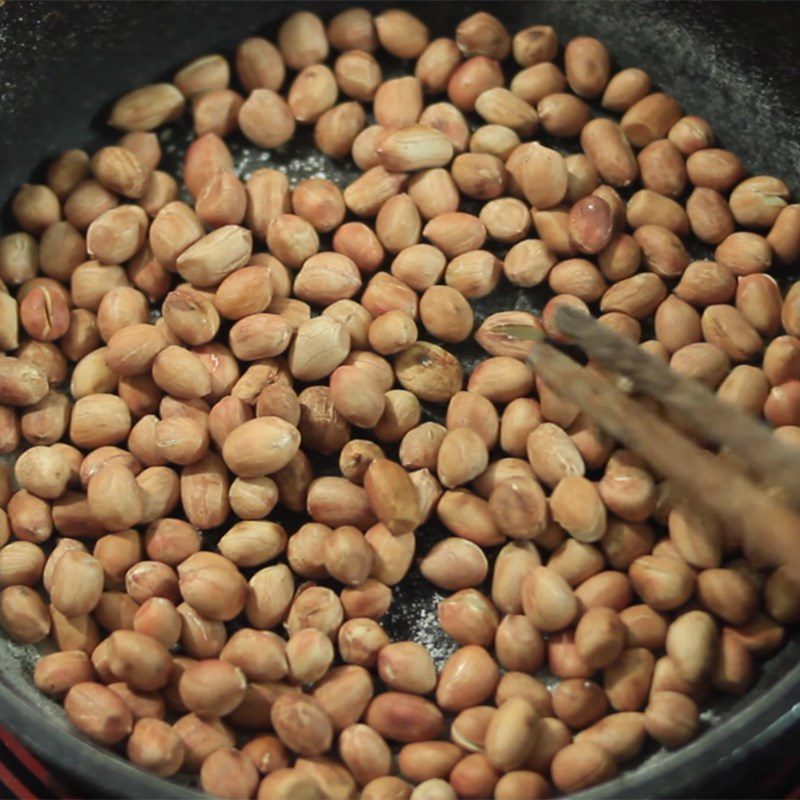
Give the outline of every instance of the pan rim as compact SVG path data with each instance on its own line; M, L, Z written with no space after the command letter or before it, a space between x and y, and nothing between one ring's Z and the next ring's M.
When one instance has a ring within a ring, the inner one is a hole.
M723 722L707 730L696 740L671 752L650 766L646 762L635 770L624 772L612 780L569 796L577 800L596 800L600 798L648 798L689 796L700 775L706 784L755 752L766 748L800 718L800 663L773 685L768 693L758 698ZM26 746L51 765L103 792L105 796L177 798L203 798L204 794L192 788L147 772L128 761L117 752L96 745L89 740L56 724L46 713L16 693L0 678L0 720ZM727 745L727 753L721 758L717 752L724 741ZM114 772L107 771L109 758L114 761Z
M734 763L739 764L773 742L800 717L800 668L791 668L768 688L764 697L755 697L728 719L703 733L696 741L677 750L651 765L644 764L634 772L622 774L611 781L574 795L581 800L611 796L627 797L646 796L650 797L683 795L689 793L698 778L711 779L728 771ZM117 755L91 743L77 734L65 730L47 713L15 693L13 686L0 680L0 714L11 730L33 750L63 769L109 793L137 796L202 797L197 791L151 775L117 756L112 762L102 758ZM78 750L70 749L73 741L94 753L97 758L85 763ZM55 755L57 739L66 739L70 742L59 746L58 760ZM117 764L112 774L108 774L110 764Z
M174 781L157 776L135 765L113 750L96 745L76 732L65 729L55 723L48 714L17 694L3 680L0 684L0 719L5 727L27 747L51 766L101 792L105 797L120 796L134 798L152 797L174 799L207 797L203 793ZM114 771L108 769L108 758L114 761Z

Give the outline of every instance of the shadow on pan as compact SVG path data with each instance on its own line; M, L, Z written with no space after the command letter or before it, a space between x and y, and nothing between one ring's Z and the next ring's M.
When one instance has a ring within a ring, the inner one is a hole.
M20 183L41 177L44 161L71 146L93 149L114 139L103 124L110 102L126 90L160 79L169 79L176 68L197 55L218 50L230 56L237 42L251 33L274 33L275 22L302 5L328 18L350 3L157 2L19 2L0 6L0 196L5 202ZM555 25L562 42L577 34L596 35L607 44L617 67L641 66L651 74L656 85L677 97L688 112L707 117L724 146L736 151L751 172L779 175L797 192L800 187L800 87L793 53L800 30L800 7L790 3L696 3L514 2L491 4L491 9L512 31L537 22ZM762 756L800 718L800 640L796 637L762 668L758 684L744 698L719 700L704 716L706 730L696 741L674 753L654 752L612 782L582 793L578 797L667 797L738 794L730 778L742 774L744 764ZM74 734L59 708L37 692L30 680L36 653L0 638L0 720L36 753L104 796L151 797L200 797L191 787L155 778ZM386 628L394 638L412 638L427 644L441 661L452 648L435 622L436 592L421 579L411 577L397 590ZM263 154L241 142L232 145L239 169L246 174L261 165L282 165L294 179L320 174L345 183L355 173L312 152L302 139L280 154ZM486 4L426 2L406 5L429 24L434 35L451 35L458 21ZM540 308L545 297L507 287L475 307L478 318L503 308ZM164 142L166 170L177 170L189 136L188 128L176 127ZM422 553L442 534L432 526L421 534ZM466 348L460 354L467 370L478 354ZM8 202L3 207L2 224L10 230ZM332 464L322 461L317 467L323 474Z

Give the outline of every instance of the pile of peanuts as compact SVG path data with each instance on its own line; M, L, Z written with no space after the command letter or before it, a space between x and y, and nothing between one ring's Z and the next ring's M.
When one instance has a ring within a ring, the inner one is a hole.
M235 51L236 90L226 57L207 54L182 68L172 82L145 86L117 100L109 120L123 138L93 154L71 149L50 163L44 183L20 187L11 205L20 230L0 238L0 452L17 458L0 468L0 623L13 640L34 644L51 637L56 649L39 659L32 679L91 741L120 747L132 762L163 777L188 772L207 793L223 798L413 800L542 798L606 781L651 738L668 749L681 746L700 730L699 706L712 691L740 695L755 681L757 661L776 651L800 615L800 583L791 573L744 560L736 535L690 505L538 378L524 361L528 344L507 332L528 325L561 341L552 319L560 305L580 308L627 337L649 352L775 426L775 436L800 446L800 284L783 293L767 269L799 260L800 212L781 179L746 175L737 155L714 147L713 130L633 67L611 74L609 53L594 37L575 37L560 56L555 30L540 24L512 34L488 12L463 19L452 38L431 39L427 26L406 11L353 9L328 21L301 10L281 23L276 43L249 37ZM332 159L352 160L363 173L344 189L319 177L291 184L277 168L238 176L225 138L240 134L259 148L279 148L299 126L312 126L318 150ZM381 624L396 585L416 569L445 596L437 608L440 627L458 646L439 671L425 646L390 640ZM545 285L553 292L541 315L512 309L477 319L473 302L491 295L501 282L523 290ZM179 119L189 105L196 134L183 163L182 183L158 167L162 149L154 129ZM467 378L452 346L473 339L488 353ZM413 66L413 74L384 81L378 49ZM438 520L449 536L426 548L427 520ZM315 475L320 456L338 456L338 475ZM303 516L290 532L273 519L288 511ZM713 260L691 260L687 247L713 250ZM582 153L563 156L560 145L577 137ZM551 689L535 676L544 666L558 682Z

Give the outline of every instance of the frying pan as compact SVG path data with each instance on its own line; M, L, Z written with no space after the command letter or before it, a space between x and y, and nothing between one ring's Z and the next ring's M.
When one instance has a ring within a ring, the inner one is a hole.
M274 35L276 22L300 6L328 18L346 6L342 3L106 2L0 2L0 198L8 199L19 183L42 178L44 162L71 146L91 150L115 139L104 124L110 101L129 89L159 79L169 79L177 68L196 55L217 51L231 55L238 41L255 32ZM460 18L488 6L512 30L536 23L554 24L562 42L578 34L596 35L607 44L617 67L641 66L651 74L656 85L677 97L688 111L708 118L723 145L738 153L751 173L776 174L800 190L800 89L795 58L800 26L800 9L792 3L663 3L549 2L451 3L427 2L406 5L429 25L435 35L451 35ZM795 737L800 713L800 638L794 636L761 670L757 684L744 698L717 698L703 717L704 731L694 742L672 754L652 748L613 781L575 797L668 797L736 794L746 767ZM31 678L36 652L0 637L0 721L37 754L104 796L149 797L201 797L190 785L159 780L74 733L59 707L36 692ZM385 627L394 638L412 638L427 644L440 664L453 645L437 628L435 609L441 594L413 575L398 588ZM282 153L264 154L242 142L232 143L239 170L246 175L259 165L282 166L295 179L321 174L345 184L356 173L346 165L335 165L312 151L309 137L301 137ZM546 295L506 288L475 305L478 318L503 308L540 308ZM164 138L165 169L177 171L191 131L179 124ZM420 532L419 553L424 553L443 533L432 524ZM458 351L468 371L478 354L466 345ZM7 201L2 208L3 233L13 230ZM329 458L316 464L320 475L333 469ZM212 547L218 532L207 532L207 545Z

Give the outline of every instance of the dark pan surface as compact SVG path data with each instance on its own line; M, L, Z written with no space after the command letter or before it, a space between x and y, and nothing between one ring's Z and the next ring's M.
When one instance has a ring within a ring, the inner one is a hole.
M111 101L126 90L174 74L175 69L196 55L219 50L230 56L238 40L254 32L274 34L274 22L302 4L194 2L37 3L13 2L0 8L0 198L7 199L18 184L41 176L41 163L68 147L95 148L115 138L103 125ZM596 35L606 43L618 66L643 66L658 86L675 95L688 111L710 120L722 143L739 154L750 171L779 175L797 192L800 187L800 93L793 56L800 18L792 4L639 3L635 4L534 2L526 3L491 3L491 9L513 30L535 22L555 24L562 42L577 34ZM771 741L800 714L800 643L796 638L764 667L759 683L744 699L718 701L704 717L707 733L676 754L648 752L637 769L628 769L620 779L580 796L648 797L694 795L705 782L722 780L726 773ZM197 795L186 787L160 781L72 734L59 707L38 694L30 682L34 653L0 638L0 717L32 748L108 795L171 797ZM437 628L436 607L441 594L415 574L398 587L385 627L395 639L410 638L425 643L440 662L452 651L452 642ZM356 173L352 165L336 164L313 150L311 137L301 135L278 153L264 153L240 139L231 143L239 172L245 176L261 165L284 167L294 181L321 174L345 185ZM435 35L451 35L459 19L489 4L432 2L406 5L430 25ZM479 320L497 310L512 308L540 309L548 294L516 290L506 284L502 291L474 305ZM177 170L191 134L188 126L174 126L163 141L166 169ZM434 524L421 532L418 553L423 555L443 534ZM302 3L329 19L345 3ZM458 350L468 372L478 352L465 345ZM335 470L335 458L317 462L318 473ZM402 70L401 63L386 62L386 71ZM219 534L208 532L207 545L212 548ZM9 228L7 204L2 220Z

